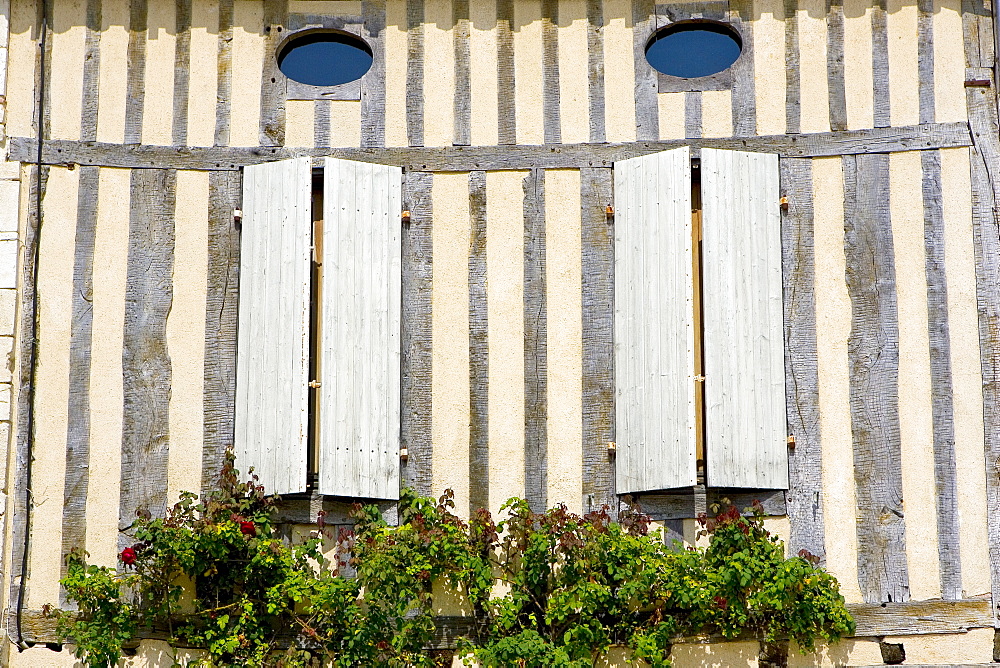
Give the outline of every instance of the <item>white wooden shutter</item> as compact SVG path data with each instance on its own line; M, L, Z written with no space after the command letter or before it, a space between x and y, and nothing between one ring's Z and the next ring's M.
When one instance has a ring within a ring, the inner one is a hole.
M696 481L696 462L691 184L688 147L615 162L615 336L617 488L620 493L665 489L693 485Z
M252 466L268 493L281 494L305 491L308 420L308 379L311 218L311 159L303 158L246 167L244 171L240 271L240 285L235 436L236 464L244 476Z
M712 486L780 489L788 487L784 374L781 252L778 155L703 149L701 156L703 214L703 278L705 362L707 481Z
M401 170L396 167L326 158L324 170L324 205L321 385L320 392L320 493L351 497L398 499L399 484L400 400L400 303L401 285L400 258Z

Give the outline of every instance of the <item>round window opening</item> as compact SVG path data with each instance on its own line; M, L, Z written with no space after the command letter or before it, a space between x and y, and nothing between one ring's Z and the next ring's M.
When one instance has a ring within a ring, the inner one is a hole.
M742 50L742 43L738 34L726 25L706 22L691 22L675 24L662 29L654 34L646 50L646 59L652 67L665 74L683 78L692 78L708 76L726 70L738 59Z
M279 69L288 78L301 83L317 86L332 86L347 83L361 78L371 67L373 60L372 49L361 39L353 35L337 32L327 32L319 31L292 38L279 52L277 59Z

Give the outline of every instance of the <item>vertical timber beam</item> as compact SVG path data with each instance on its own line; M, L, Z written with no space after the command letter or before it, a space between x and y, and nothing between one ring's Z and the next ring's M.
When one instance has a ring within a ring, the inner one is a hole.
M261 146L283 146L285 142L285 97L286 79L277 66L276 49L282 38L288 14L288 0L263 0L264 45L263 52L260 110L259 142Z
M942 195L940 152L924 150L921 154L924 224L925 271L927 284L928 330L931 381L934 470L940 582L942 595L945 600L956 600L962 598L962 580L959 537L959 522L957 493L958 479L956 464L951 352L948 319L948 296L945 261L945 229Z
M431 387L431 368L432 338L431 334L432 236L432 202L431 195L433 176L430 172L409 172L404 175L403 201L411 216L410 222L404 226L402 238L402 298L401 397L402 405L401 432L402 446L408 450L408 458L401 468L401 480L422 495L430 495L432 490Z
M656 71L649 66L645 58L645 47L650 35L656 24L654 0L632 0L633 49L634 53L635 82L634 86L636 129L636 137L638 141L659 139L659 123L658 82Z
M786 398L789 432L796 439L789 453L789 489L787 493L787 510L790 523L789 553L795 554L804 549L817 556L825 563L824 517L822 503L822 448L819 413L819 383L817 354L814 235L813 230L812 163L810 159L785 158L780 161L781 193L788 201L788 209L783 213L782 232Z
M486 172L474 171L469 174L469 206L471 222L471 235L468 265L469 297L470 428L469 445L469 502L469 517L475 517L478 508L490 510L489 481L489 422L488 401L489 379L489 359L487 281L487 257Z
M119 531L128 531L137 516L163 516L167 506L167 462L169 451L169 400L171 384L171 365L166 343L166 323L173 299L172 275L174 263L174 215L176 204L176 170L137 169L132 171L130 221L123 355L124 415L128 417L123 423ZM123 533L119 536L122 549L132 541Z
M970 151L973 210L973 234L976 259L976 274L985 439L987 528L994 624L1000 626L998 615L1000 608L1000 220L997 209L1000 204L1000 122L998 118L996 94L993 87L966 87L966 101L973 146ZM987 28L985 10L982 4L971 0L962 1L966 67L988 67L992 64L993 50L984 48L982 31Z
M582 326L583 356L583 476L583 511L588 512L608 505L613 517L617 507L614 464L609 455L607 443L615 440L614 369L613 333L614 321L614 229L604 207L612 205L612 170L607 168L585 168L581 170L582 282L583 321Z
M92 334L93 270L95 235L97 219L98 167L82 165L79 183L76 234L74 256L69 376L69 395L65 482L63 491L62 542L62 555L75 548L86 549L86 509L89 486L91 409L90 404L90 377ZM60 588L60 604L66 607L65 591ZM62 568L62 577L66 575L65 561Z
M524 180L524 322L525 344L524 348L525 412L525 498L534 512L543 512L547 506L547 323L546 296L546 259L544 170L534 168Z
M362 0L362 16L364 23L364 34L373 52L373 65L361 80L361 147L368 148L385 146L385 105L386 101L385 50L386 9L385 0ZM323 123L327 133L325 138L317 131L316 146L329 145L330 104L327 100L322 112L317 105L316 124Z
M204 496L216 488L226 453L234 445L234 431L237 327L238 315L240 252L240 235L233 214L234 209L240 208L241 178L239 172L210 172L209 177L208 261L206 306L204 392L204 423L201 490Z
M901 602L909 600L903 507L898 393L899 341L893 242L889 211L889 154L844 156L846 280L852 308L852 327L848 342L850 397L858 519L857 528L859 585L867 603Z

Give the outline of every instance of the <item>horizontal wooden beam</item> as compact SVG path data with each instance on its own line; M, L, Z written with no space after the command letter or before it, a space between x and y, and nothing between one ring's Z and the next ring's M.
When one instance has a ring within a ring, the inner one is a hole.
M733 505L742 511L752 506L755 500L761 502L766 516L782 516L786 514L785 492L780 490L765 490L754 492L740 490L708 489L706 501L708 515L715 515L712 506L717 505L723 508ZM633 499L638 505L641 511L655 520L659 521L697 518L698 513L695 494L689 490L682 493L633 495Z
M623 143L477 146L327 149L280 147L182 147L55 140L43 142L42 163L48 165L88 165L129 168L167 168L184 170L229 171L248 165L302 156L322 157L327 156L402 166L408 171L457 171L555 168L609 167L616 161L682 146L690 146L697 152L701 147L777 153L784 157L808 157L895 152L969 146L971 141L968 125L963 122L954 122L824 133L733 138L711 138ZM36 139L13 136L10 140L10 161L33 163L37 156Z
M993 628L990 598L952 601L932 600L915 602L875 604L849 604L848 608L857 623L855 637L963 633L975 628Z
M284 495L277 501L273 518L275 523L308 524L313 525L317 523L318 513L325 512L323 520L325 525L337 525L354 524L355 520L350 515L354 501L314 493L307 494ZM396 524L396 502L392 501L359 499L363 505L372 504L378 507L387 523Z
M854 637L869 637L964 633L974 628L991 628L993 624L989 599L967 599L955 601L936 600L878 605L862 604L849 604L848 609L856 621L857 629ZM40 644L61 642L56 633L55 619L46 616L39 610L26 610L22 612L21 627L26 641ZM472 617L443 617L436 618L434 649L454 649L458 637L471 635L475 630ZM169 640L169 633L164 629L146 629L139 634L142 639ZM678 638L675 642L694 642L709 643L724 642L723 638L715 636L703 636L694 638ZM283 642L290 643L293 639L289 636Z

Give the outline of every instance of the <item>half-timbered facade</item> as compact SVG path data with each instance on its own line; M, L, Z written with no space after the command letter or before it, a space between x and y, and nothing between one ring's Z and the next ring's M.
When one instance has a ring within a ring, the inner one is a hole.
M79 545L99 564L114 565L136 512L160 513L183 490L210 490L228 447L286 497L281 509L289 523L310 523L322 507L340 522L351 498L374 499L391 515L400 484L434 496L451 488L463 514L522 495L537 509L563 503L578 513L633 496L670 536L694 541L694 518L717 499L761 500L791 554L807 548L837 577L858 621L857 637L790 664L879 665L885 643L903 643L908 664L992 662L1000 585L1000 170L993 17L985 0L715 0L658 4L650 0L0 0L0 353L0 443L8 443L1 541L4 666L73 666L40 610L61 603L62 554ZM742 39L742 54L722 78L681 80L656 73L643 56L654 30L698 18L727 23ZM317 27L353 33L370 45L374 64L360 81L327 91L288 81L277 67L276 51L292 34ZM677 665L758 665L755 642L722 646L676 645ZM139 648L149 666L170 665L152 641Z

